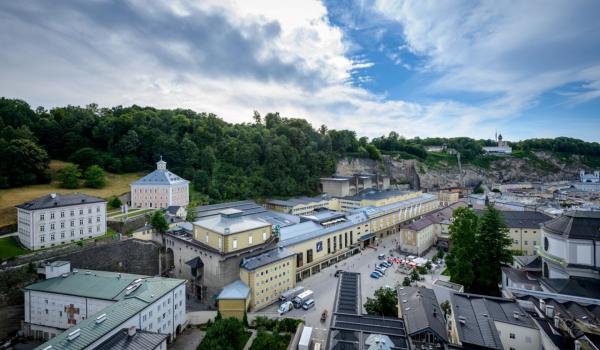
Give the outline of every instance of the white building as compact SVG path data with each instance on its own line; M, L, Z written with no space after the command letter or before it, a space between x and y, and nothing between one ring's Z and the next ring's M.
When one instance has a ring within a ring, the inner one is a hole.
M600 223L600 212L586 211L571 211L553 220L543 223L541 233L542 244L538 249L538 253L542 258L542 264L543 276L552 279L570 279L574 277L580 277L600 279Z
M131 184L131 206L134 208L167 208L173 206L177 206L186 207L189 203L189 183L190 182L167 170L166 163L162 158L156 164L158 165L156 170Z
M497 146L485 147L483 147L483 151L487 153L496 154L511 154L512 152L512 148L508 145L506 141L503 141L503 137L500 133L496 138L497 144Z
M512 349L542 349L541 345L540 332L532 319L519 305L515 300L463 293L454 293L450 296L452 309L451 317L449 318L451 342L462 346L466 348L507 350Z
M183 330L187 322L186 309L185 280L110 272L86 270L74 270L56 277L49 278L25 287L25 318L23 328L24 333L37 339L51 339L38 349L72 349L96 349L125 328L133 327L142 331L163 334L172 339Z
M51 194L17 205L18 237L21 243L26 247L32 250L40 249L104 235L106 231L106 200L100 198L78 193L64 195L52 193Z

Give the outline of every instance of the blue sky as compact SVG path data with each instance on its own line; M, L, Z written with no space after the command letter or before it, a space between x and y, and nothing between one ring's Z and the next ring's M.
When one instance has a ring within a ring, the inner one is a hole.
M349 128L371 138L395 131L407 137L452 136L492 138L496 129L509 139L567 136L600 142L600 20L600 2L583 0L555 1L402 1L398 0L352 1L148 1L132 0L117 2L102 0L84 2L35 0L26 2L0 2L0 95L25 99L34 106L83 105L94 102L104 106L137 104L166 108L184 108L212 112L231 122L250 122L253 111L279 111L283 116L307 118L317 128L321 123L333 128Z

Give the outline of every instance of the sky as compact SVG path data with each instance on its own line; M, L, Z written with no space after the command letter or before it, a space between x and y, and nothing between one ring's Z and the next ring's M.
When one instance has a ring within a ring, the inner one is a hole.
M512 141L528 138L567 136L599 142L600 134L600 1L579 0L477 1L326 0L274 1L258 0L180 1L176 0L0 1L0 96L24 99L35 108L96 103L102 107L133 104L163 108L185 108L214 113L229 122L252 122L253 111L278 112L285 117L305 118L315 126L355 130L359 136L377 137L395 131L405 137L455 137L493 138L496 131Z

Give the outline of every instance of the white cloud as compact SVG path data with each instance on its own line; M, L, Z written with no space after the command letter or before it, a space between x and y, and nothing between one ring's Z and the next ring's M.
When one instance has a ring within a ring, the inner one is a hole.
M365 57L351 55L354 44L329 22L325 6L319 1L280 2L258 1L177 1L151 2L136 0L125 3L87 2L45 2L40 0L24 3L0 2L0 77L0 95L25 99L34 105L52 106L95 102L103 106L139 104L165 108L188 108L215 113L230 122L250 122L253 109L263 112L278 111L285 116L306 118L316 127L323 123L332 128L350 128L362 135L377 136L396 130L404 136L480 136L480 124L518 112L531 98L520 100L509 94L485 106L476 106L448 100L420 103L389 99L360 87L373 79L364 71L375 64ZM476 26L494 29L492 8L481 18L474 18L464 27L460 27L460 18L433 7L420 12L405 4L389 8L389 15L404 23L408 46L399 48L430 57L428 69L445 72L435 85L437 89L446 89L453 83L459 88L504 93L503 86L517 79L484 70L487 56L468 48L473 42L482 49L489 45L484 39L492 33L474 33ZM537 79L551 85L562 82L561 74L537 74L535 82L519 83L520 95L535 96L539 90ZM471 37L455 42L452 36L456 29L468 30ZM434 23L444 15L449 18L438 28ZM496 34L495 41L510 42L509 38ZM587 86L591 97L597 86L592 82ZM435 18L417 21L419 15ZM464 63L472 59L478 64L473 66ZM488 50L499 50L494 44Z

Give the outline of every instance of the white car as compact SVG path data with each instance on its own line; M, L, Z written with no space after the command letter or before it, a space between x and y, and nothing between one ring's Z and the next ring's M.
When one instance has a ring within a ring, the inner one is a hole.
M279 306L278 311L279 315L282 315L288 312L293 309L293 303L290 301L286 301Z

